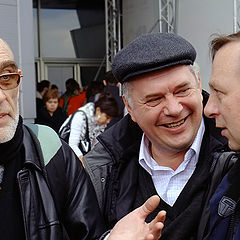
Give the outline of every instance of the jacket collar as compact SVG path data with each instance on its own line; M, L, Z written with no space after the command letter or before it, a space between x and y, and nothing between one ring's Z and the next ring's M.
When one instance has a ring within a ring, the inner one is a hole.
M23 142L25 150L25 156L24 163L24 167L28 167L26 166L31 165L33 166L40 171L42 171L42 167L41 167L39 154L37 153L35 144L33 139L31 135L25 126L23 124L23 130L24 134L23 138Z

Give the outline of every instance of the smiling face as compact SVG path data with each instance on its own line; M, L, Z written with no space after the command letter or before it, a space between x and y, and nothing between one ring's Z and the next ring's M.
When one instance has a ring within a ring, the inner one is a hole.
M240 88L240 42L236 41L227 44L220 49L216 54L212 66L212 72L211 77L209 82L210 90L210 97L206 106L204 110L206 116L210 117L215 118L216 122L216 127L223 128L222 135L228 138L229 147L233 150L240 151L240 129L239 125L240 119L240 113L239 108L240 100L240 96L239 92Z
M130 94L132 103L130 107L125 98L125 102L133 121L137 123L146 134L151 143L152 151L157 152L163 152L173 154L186 151L190 147L194 140L201 122L203 109L202 104L201 85L199 80L198 84L194 75L190 70L190 66L181 65L179 66L170 68L165 70L154 72L139 76L130 82Z
M12 139L16 130L16 129L18 122L19 116L18 105L19 89L19 85L18 87L8 90L4 90L0 89L0 143L6 142ZM19 70L14 60L13 54L5 42L0 39L0 74L9 73L15 73Z

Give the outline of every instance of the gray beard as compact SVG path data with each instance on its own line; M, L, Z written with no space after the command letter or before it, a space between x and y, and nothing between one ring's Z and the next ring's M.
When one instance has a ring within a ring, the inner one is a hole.
M15 116L10 122L10 123L3 128L0 128L0 143L4 143L9 141L13 138L16 131L17 125L18 125L19 117L19 107L17 107L17 111Z

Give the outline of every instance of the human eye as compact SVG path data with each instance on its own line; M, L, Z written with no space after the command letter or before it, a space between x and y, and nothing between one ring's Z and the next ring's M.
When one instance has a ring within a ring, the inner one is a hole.
M221 94L221 91L215 88L212 90L216 93L214 94Z
M3 81L8 81L10 79L10 75L6 74L2 75L1 74L0 79Z
M0 88L4 90L7 90L12 89L18 86L20 81L20 75L16 73L11 73L11 72L9 73L5 73L1 75L0 76Z
M157 98L152 98L147 100L146 103L147 106L154 107L158 105L161 101L162 97L155 97Z
M190 90L190 88L182 88L184 89L177 90L175 94L176 95L182 97L187 96L189 94Z
M210 92L213 94L218 95L223 94L223 93L219 87L217 86L210 85Z
M5 89L5 88L7 89L11 86L12 82L12 76L8 74L4 74L0 76L0 83L1 87Z
M218 99L221 99L223 97L224 93L218 89L213 89L214 94L216 95Z

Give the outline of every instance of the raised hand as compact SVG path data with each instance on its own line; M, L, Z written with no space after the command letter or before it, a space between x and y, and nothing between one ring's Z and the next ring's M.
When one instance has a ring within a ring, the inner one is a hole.
M165 219L166 213L165 211L160 211L156 217L149 223L145 222L146 217L153 211L155 210L158 205L160 201L159 197L155 195L150 198L140 207L131 212L120 220L117 223L111 231L109 237L106 239L111 240L127 240L125 239L132 240L157 240L161 237L161 233L164 226L163 224Z

